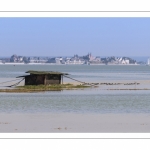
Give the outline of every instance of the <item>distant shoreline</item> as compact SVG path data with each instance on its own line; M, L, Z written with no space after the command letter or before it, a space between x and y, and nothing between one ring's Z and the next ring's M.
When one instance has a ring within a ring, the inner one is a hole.
M0 65L80 65L91 66L89 65L96 66L102 66L100 65L109 66L109 65L113 66L111 65L116 66L133 66L142 65L146 66L148 64L106 64L108 65L104 64L88 64L90 65L84 64L64 64L50 63L0 63Z

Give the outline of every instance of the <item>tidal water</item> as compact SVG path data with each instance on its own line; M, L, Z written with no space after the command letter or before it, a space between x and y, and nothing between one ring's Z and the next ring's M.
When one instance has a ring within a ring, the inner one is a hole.
M102 90L99 88L89 88L87 89L70 90L56 91L45 92L35 93L0 93L0 113L17 113L15 112L24 113L40 113L44 112L59 113L63 113L67 112L72 113L150 113L150 90L130 90L132 91L124 90ZM49 71L54 71L65 72L70 74L69 76L81 81L88 82L93 82L112 81L110 80L119 81L124 81L128 80L132 81L145 80L150 80L150 67L142 65L132 66L95 65L14 65L0 65L0 82L2 82L14 79L18 76L24 75L26 71L30 70ZM70 79L64 78L64 82ZM5 84L1 84L2 87ZM9 85L9 83L6 84Z

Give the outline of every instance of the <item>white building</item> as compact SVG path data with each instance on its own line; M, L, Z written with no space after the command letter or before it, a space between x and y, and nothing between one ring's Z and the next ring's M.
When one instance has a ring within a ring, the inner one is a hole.
M147 65L150 65L150 58L148 58L147 63Z
M57 64L61 64L62 58L63 57L55 57L57 58L53 57L55 58L50 58L48 61L48 63L52 63L53 65L53 63Z
M77 55L73 55L75 56L71 58L66 58L65 60L65 64L69 64L67 65L72 64L85 64L85 60Z
M124 60L124 59L120 62L123 64L129 64L129 60Z

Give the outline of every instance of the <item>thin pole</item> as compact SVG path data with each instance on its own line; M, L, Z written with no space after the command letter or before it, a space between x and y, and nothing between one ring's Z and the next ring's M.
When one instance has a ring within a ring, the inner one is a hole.
M62 85L63 83L63 74L62 76Z
M100 83L88 83L77 80L70 77L63 75L66 77L76 81L84 84L88 84L92 86L98 85Z

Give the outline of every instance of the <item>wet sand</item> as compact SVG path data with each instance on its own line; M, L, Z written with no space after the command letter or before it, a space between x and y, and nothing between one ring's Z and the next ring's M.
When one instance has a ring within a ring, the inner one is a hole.
M89 83L90 86L90 84L94 85L96 82L96 86L101 90L150 90L150 80L103 80L89 81L84 79L80 79L80 80L85 82L85 83ZM13 89L8 87L6 87L12 85L20 81L21 79L19 80L6 83L0 85L0 89ZM80 85L80 84L82 85L83 83L77 82L73 80L67 79L65 79L63 83L66 84ZM5 82L17 79L15 78L0 78L0 82ZM23 81L16 86L24 86L24 81ZM89 84L84 84L87 85Z
M57 133L150 133L150 114L85 114L65 113L58 114L56 113L45 113L37 114L39 113L33 114L24 114L18 113L20 114L0 114L0 132L3 133Z

